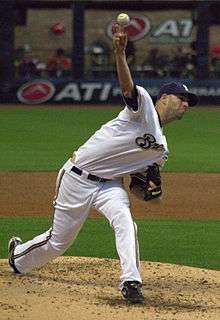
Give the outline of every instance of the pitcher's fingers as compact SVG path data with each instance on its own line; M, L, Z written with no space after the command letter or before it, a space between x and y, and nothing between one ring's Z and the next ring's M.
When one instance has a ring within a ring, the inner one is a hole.
M115 21L112 25L112 32L113 36L114 34L119 32L119 24L116 22Z
M125 28L121 25L116 22L115 21L112 25L112 34L114 35L116 33L123 33L124 35L125 31Z

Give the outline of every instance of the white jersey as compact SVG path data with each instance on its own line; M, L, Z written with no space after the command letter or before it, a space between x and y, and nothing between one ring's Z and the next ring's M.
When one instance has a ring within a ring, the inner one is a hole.
M127 106L122 110L116 118L102 126L92 137L75 152L75 163L77 167L100 177L110 179L115 179L131 173L144 171L148 166L154 163L163 164L168 154L167 143L161 127L158 116L151 98L147 91L140 86L136 86L138 94L138 109L136 112Z

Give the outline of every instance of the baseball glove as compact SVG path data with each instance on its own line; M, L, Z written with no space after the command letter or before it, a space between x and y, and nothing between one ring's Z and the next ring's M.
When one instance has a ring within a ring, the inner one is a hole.
M142 174L143 173L138 173L130 175L131 179L131 181L129 187L130 190L138 199L146 201L152 200L161 196L162 195L161 182L161 178L159 166L155 163L151 166L149 166L146 172Z

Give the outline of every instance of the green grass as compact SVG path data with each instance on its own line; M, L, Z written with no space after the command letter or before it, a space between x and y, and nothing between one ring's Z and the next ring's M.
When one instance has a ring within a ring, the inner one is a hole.
M94 108L88 107L83 109L73 108L23 107L14 108L0 108L0 171L53 171L58 169L71 155L73 150L77 148L88 139L89 136L104 123L117 115L119 108ZM169 148L171 153L168 161L164 169L166 171L182 172L186 171L193 172L220 172L220 150L219 146L220 128L220 112L216 111L198 111L195 110L188 113L183 120L172 123L165 128Z
M141 260L164 262L204 268L220 270L220 240L219 235L220 225L220 221L213 221L205 220L201 221L191 220L137 220L139 232L139 237ZM89 218L86 222L74 244L66 251L65 255L117 258L114 241L114 234L108 223L105 219L93 219ZM6 258L7 254L7 242L11 235L20 235L25 241L41 233L50 227L51 219L47 217L0 217L0 237L1 249L0 258Z
M220 112L216 111L195 111L188 112L181 121L176 121L165 127L165 132L167 137L170 154L169 159L166 165L166 171L205 172L220 172L220 150L219 146L220 128Z
M83 109L35 108L31 108L5 109L0 109L0 147L1 151L0 158L0 171L15 171L50 171L57 170L72 154L73 150L77 149L80 145L86 141L101 124L107 121L118 113L108 109Z

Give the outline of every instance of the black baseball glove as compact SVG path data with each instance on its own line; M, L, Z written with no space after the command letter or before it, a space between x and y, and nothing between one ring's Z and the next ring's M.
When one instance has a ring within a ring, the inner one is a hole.
M148 201L159 197L162 195L161 182L161 178L159 166L155 163L151 166L149 166L146 172L142 174L143 173L138 173L130 175L131 179L130 185L129 186L130 190L137 198L141 200Z

